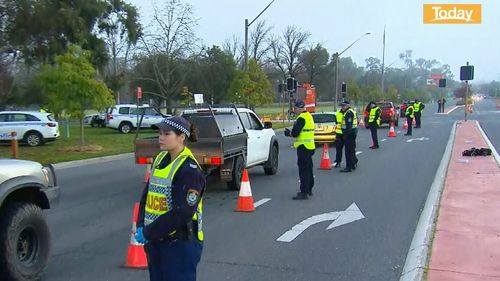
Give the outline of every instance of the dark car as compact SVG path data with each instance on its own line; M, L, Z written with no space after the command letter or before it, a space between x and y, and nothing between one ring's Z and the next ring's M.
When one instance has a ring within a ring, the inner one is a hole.
M394 105L393 102L386 101L382 101L380 102L376 102L376 103L381 109L381 125L385 123L390 125L391 122L393 122L395 127L399 125L399 108ZM365 116L364 120L367 128L368 128L369 113L369 109L367 107L365 110Z

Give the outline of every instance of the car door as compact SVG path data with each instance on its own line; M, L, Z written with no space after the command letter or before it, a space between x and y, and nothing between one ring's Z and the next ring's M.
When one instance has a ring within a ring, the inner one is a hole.
M146 107L145 110L143 122L146 126L143 125L143 127L149 127L162 121L163 119L162 115L154 108L150 107Z
M10 125L8 122L9 118L9 114L5 113L1 113L3 114L0 114L0 140L10 140L11 138L11 128L8 126Z
M18 139L22 139L24 135L28 130L33 129L39 131L39 128L34 128L34 126L32 126L31 122L27 122L26 114L18 113L13 113L15 114L11 114L9 120L11 132L16 132L18 137Z
M251 126L251 130L255 136L254 140L255 144L255 150L256 163L260 163L267 160L269 147L269 141L266 134L264 127L256 115L252 112L248 112L248 115Z
M247 164L246 165L247 167L252 165L257 162L258 157L257 157L256 153L257 147L256 142L257 144L257 138L256 133L252 128L248 114L245 112L241 112L243 113L239 113L243 124L247 132L247 151L246 160Z

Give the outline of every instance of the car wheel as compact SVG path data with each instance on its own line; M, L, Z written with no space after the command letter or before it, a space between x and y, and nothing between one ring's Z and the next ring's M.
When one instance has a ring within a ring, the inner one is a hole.
M121 133L125 134L129 133L132 129L132 127L131 123L127 122L124 122L119 125L119 128L118 128Z
M241 182L243 171L245 165L244 160L242 156L238 156L234 161L233 166L232 176L232 180L228 182L227 181L227 185L228 189L233 190L239 190L241 186Z
M14 203L6 207L0 221L0 268L2 272L2 277L6 277L6 280L15 280L24 281L39 280L47 265L50 247L50 237L49 228L44 214L41 208L31 203Z
M90 125L92 128L96 127L96 124L92 121L90 124Z
M271 149L268 161L264 164L264 171L266 175L272 175L276 174L278 170L279 154L279 149L277 145L273 145Z
M41 134L37 132L28 132L24 137L24 142L33 147L43 144L43 138Z

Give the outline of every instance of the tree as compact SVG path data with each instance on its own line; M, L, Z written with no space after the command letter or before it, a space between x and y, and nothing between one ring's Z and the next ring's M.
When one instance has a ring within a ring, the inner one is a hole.
M242 53L244 52L244 47L241 43L239 38L235 35L233 35L230 39L226 39L223 44L222 47L225 53L226 53L233 57L234 62L235 61L236 65L242 67L242 63L243 57Z
M302 70L302 65L299 60L299 56L305 47L310 36L310 32L304 32L293 26L288 26L285 30L281 37L271 37L270 41L270 45L271 54L268 61L273 64L277 70L281 72L285 80L287 76L296 77Z
M185 81L186 73L182 71L182 66L179 61L193 53L197 40L194 32L194 28L197 24L197 20L193 15L193 8L190 4L181 2L181 0L169 0L162 9L155 7L151 29L141 37L144 51L150 61L153 72L152 76L144 77L138 77L139 81L153 81L156 85L157 92L150 93L163 99L167 105L171 104L173 99L177 97Z
M107 84L113 91L116 95L116 103L120 104L120 89L125 83L125 77L124 73L127 68L128 57L131 47L136 44L142 32L142 28L139 22L138 13L136 7L126 3L121 0L108 0L105 14L99 20L99 29L104 36L109 53L111 53L111 71L106 76ZM118 56L123 57L123 65L118 70Z
M265 21L259 21L256 26L254 30L250 33L250 44L249 48L252 58L255 59L261 66L263 63L263 59L266 55L270 48L270 47L267 41L268 36L270 31L271 31L272 27L266 27Z
M84 131L83 120L86 109L94 109L101 110L113 104L113 97L112 93L107 87L103 81L99 81L95 79L96 71L92 66L90 62L90 53L74 45L70 45L66 54L56 56L55 61L56 65L45 64L42 69L37 78L40 86L46 97L47 106L56 113L60 113L64 110L67 114L80 120L80 146L84 146Z
M324 48L318 43L313 49L312 47L307 50L303 50L299 57L299 60L304 67L306 74L307 78L306 82L313 84L317 83L316 79L319 77L320 73L324 71L326 66L328 63L329 56L328 51Z
M248 70L238 70L233 80L230 85L228 93L228 97L231 102L247 104L248 106L253 107L270 103L274 100L274 93L271 85L264 72L254 59L250 59L248 67Z

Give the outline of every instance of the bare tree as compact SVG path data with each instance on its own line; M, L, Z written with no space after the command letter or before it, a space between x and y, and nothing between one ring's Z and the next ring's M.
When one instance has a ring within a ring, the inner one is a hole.
M269 43L268 43L267 39L272 28L273 27L266 27L265 21L261 21L257 23L256 28L251 32L250 39L250 46L249 48L251 52L252 58L256 60L259 64L263 64L262 60L270 49Z
M198 40L194 32L194 28L197 24L198 20L194 16L192 4L184 3L180 0L168 0L161 9L155 6L153 18L149 31L142 39L144 50L149 58L151 58L154 77L147 77L139 78L147 81L153 79L157 87L158 93L149 93L161 97L168 105L172 104L172 100L180 91L185 79L186 74L179 70L182 64L179 62L197 49L196 43Z
M299 55L304 49L310 36L310 32L304 32L293 26L288 26L280 38L275 38L271 37L270 42L270 47L271 53L270 62L282 73L284 77L288 76L296 77L301 71L302 65L299 59Z
M239 37L235 35L233 35L230 39L226 39L224 42L222 47L223 51L232 56L237 65L241 65L243 58L244 47L242 43L241 42Z

